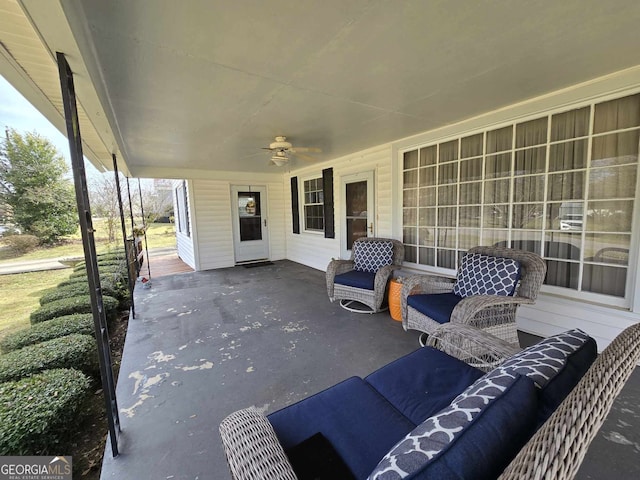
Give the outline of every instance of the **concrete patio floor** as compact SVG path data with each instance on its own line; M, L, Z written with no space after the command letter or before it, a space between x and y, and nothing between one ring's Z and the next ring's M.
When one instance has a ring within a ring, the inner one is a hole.
M212 271L185 273L152 279L151 288L136 288L136 318L130 320L117 389L121 423L120 456L113 458L107 443L101 478L125 480L160 479L230 479L217 429L221 420L232 411L251 405L265 407L269 413L354 375L362 376L418 347L418 332L404 332L400 323L392 320L388 314L362 315L347 312L327 300L324 273L289 261L279 261L272 265L253 268L237 267ZM640 478L640 373L636 370L591 449L577 479L618 478ZM521 341L526 344L536 341L535 337L523 335Z

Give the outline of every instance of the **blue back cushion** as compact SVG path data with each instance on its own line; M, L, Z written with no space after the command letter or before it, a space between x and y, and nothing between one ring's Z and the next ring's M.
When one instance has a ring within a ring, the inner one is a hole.
M417 294L408 296L407 300L407 304L421 313L440 323L445 323L449 321L454 308L463 298L453 293L443 293L439 294Z
M287 450L320 432L330 443L338 454L347 465L356 478L365 478L396 441L414 428L415 424L405 417L371 386L359 377L352 377L315 395L268 415L268 420L272 425L283 448Z
M484 374L483 372L459 360L431 347L423 347L394 361L379 369L364 379L379 392L396 408L413 422L419 424L445 407L458 395Z
M501 368L527 376L534 381L539 390L540 401L539 422L540 426L549 417L579 381L594 361L597 355L597 346L595 341L584 332L578 329L574 329L548 337L514 355L502 364Z
M351 271L334 276L334 283L357 288L369 290L374 290L375 280L375 273L373 273L351 270Z
M466 253L463 258L454 286L453 293L462 297L477 295L495 295L510 296L514 294L520 277L520 265L518 261L509 258L497 257L474 253Z
M376 273L381 267L393 264L393 242L389 241L360 241L353 244L354 249L353 253L354 269L363 272Z
M372 480L383 480L400 478L415 479L451 479L488 480L497 478L534 432L537 398L533 382L528 378L502 370L496 369L477 381L455 399L448 407L426 420L403 438L380 462L368 478Z

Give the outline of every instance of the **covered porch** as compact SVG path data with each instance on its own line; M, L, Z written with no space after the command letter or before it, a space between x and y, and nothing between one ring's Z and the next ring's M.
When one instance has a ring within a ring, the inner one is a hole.
M360 315L348 312L329 302L326 294L324 272L284 259L271 265L252 268L236 267L200 272L176 274L153 279L150 289L136 289L137 318L130 321L117 389L122 429L120 457L113 458L107 446L101 479L165 478L170 479L230 479L217 429L221 420L232 411L252 405L265 409L269 413L315 393L353 375L363 376L418 347L418 332L406 331L385 312L373 315ZM638 399L640 395L640 373L636 370L590 449L577 479L638 478L640 467L635 460L640 449ZM536 337L520 333L522 346L537 341Z

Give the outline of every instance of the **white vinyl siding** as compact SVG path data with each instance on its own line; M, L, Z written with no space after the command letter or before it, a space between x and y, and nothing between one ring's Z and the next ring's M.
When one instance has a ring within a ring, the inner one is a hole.
M180 231L178 227L178 220L177 216L179 209L179 198L184 188L184 194L186 201L186 208L191 211L191 203L190 181L181 181L175 182L173 192L175 219L176 244L178 256L188 265L195 270L196 268L196 261L194 253L194 245L195 241L193 231L193 225L191 216L188 217L188 228L189 234Z
M291 172L291 176L285 177L283 181L287 192L285 209L287 244L287 259L321 270L325 270L331 258L340 258L340 242L343 219L340 218L341 204L343 200L340 188L342 176L370 171L374 171L374 189L376 221L374 227L374 235L392 238L392 184L391 180L392 172L391 166L392 160L390 144L385 144L317 165ZM333 167L334 191L335 238L331 239L312 233L292 234L292 226L290 180L292 176L297 176L300 182L304 179L319 177L323 169Z
M194 205L192 215L196 224L197 238L197 251L198 263L197 270L205 270L228 267L235 265L232 225L231 185L248 185L247 177L230 175L224 180L193 180L193 187ZM285 258L284 221L284 192L280 177L275 182L272 175L264 178L255 175L251 180L252 185L267 185L268 223L271 261Z

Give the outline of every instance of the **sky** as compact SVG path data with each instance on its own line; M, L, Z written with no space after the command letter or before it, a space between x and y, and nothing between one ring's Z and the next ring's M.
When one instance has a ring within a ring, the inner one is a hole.
M67 138L55 127L13 87L10 83L0 76L0 129L3 136L6 127L12 128L21 133L36 132L50 141L65 159L71 169L69 144ZM87 176L87 181L102 175L89 161L85 160L85 169Z

